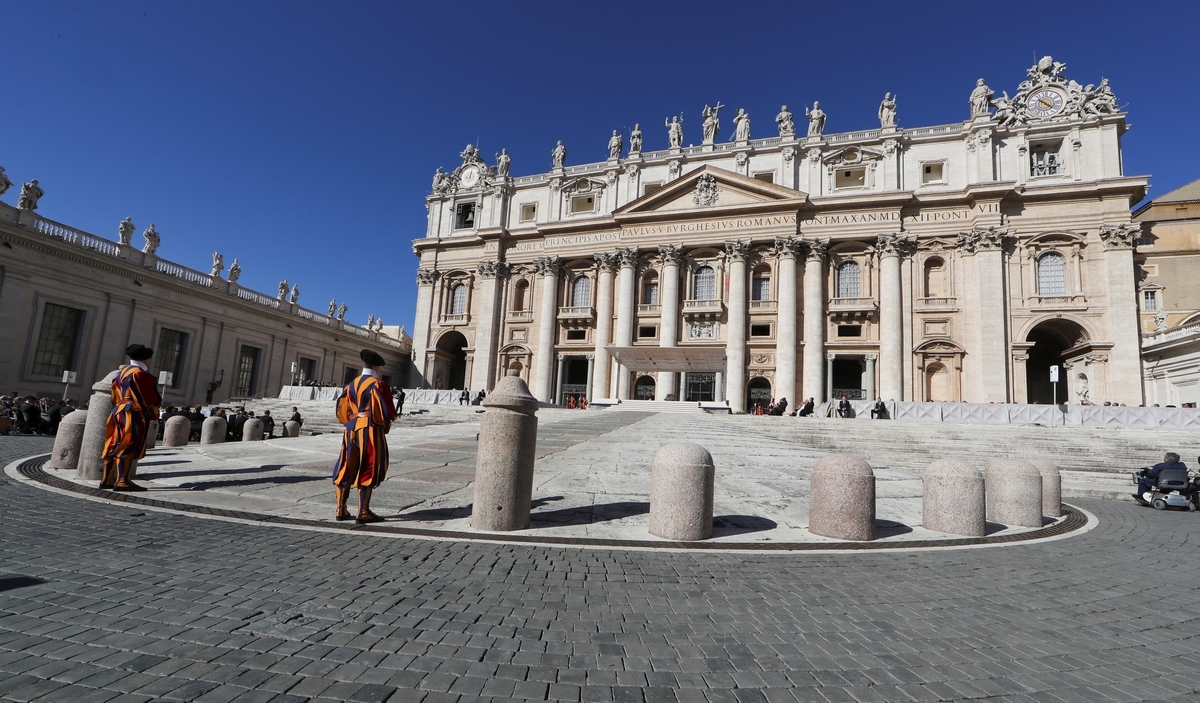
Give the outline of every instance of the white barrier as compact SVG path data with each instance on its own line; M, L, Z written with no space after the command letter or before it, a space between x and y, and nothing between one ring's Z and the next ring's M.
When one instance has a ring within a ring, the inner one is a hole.
M1186 408L1109 407L1101 406L962 403L936 402L907 402L885 401L889 419L922 422L946 422L968 424L1017 424L1024 425L1109 427L1114 428L1152 428L1183 429L1200 428L1200 409ZM853 412L852 420L869 420L874 401L850 401ZM814 417L837 417L837 401L816 405Z

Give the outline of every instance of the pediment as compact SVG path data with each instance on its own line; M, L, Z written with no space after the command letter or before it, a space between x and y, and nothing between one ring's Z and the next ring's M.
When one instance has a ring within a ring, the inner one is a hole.
M744 176L727 170L706 165L669 184L657 191L625 205L614 212L614 217L643 214L709 210L717 211L732 208L792 204L798 206L806 201L808 195L798 191Z

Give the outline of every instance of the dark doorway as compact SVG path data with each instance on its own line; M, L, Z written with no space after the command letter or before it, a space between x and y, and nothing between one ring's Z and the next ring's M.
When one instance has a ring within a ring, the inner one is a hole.
M445 333L437 342L437 351L438 361L445 366L445 389L465 389L466 361L465 348L467 344L466 338L460 333L456 331Z
M635 383L635 400L649 400L654 398L656 383L654 379L648 376L640 376Z
M765 414L771 401L771 386L769 381L764 378L759 377L751 380L748 385L747 403L746 412L753 412L757 404L761 404Z
M586 385L587 381L587 376L588 360L577 358L566 361L565 378L565 383L571 385Z
M685 387L684 400L688 402L712 402L715 398L715 374L706 372L688 372L684 375L686 380Z
M862 399L864 395L862 387L863 365L862 360L855 358L835 358L832 363L832 377L831 381L832 395L834 399L840 399L842 395L846 395L848 399Z
M1026 341L1034 344L1028 351L1029 358L1026 363L1027 402L1033 404L1053 404L1057 398L1058 403L1066 402L1067 388L1065 370L1061 367L1064 352L1085 342L1086 336L1083 330L1078 324L1065 320L1057 319L1044 322L1036 326L1028 335ZM1058 366L1059 380L1057 387L1057 395L1050 379L1051 366Z

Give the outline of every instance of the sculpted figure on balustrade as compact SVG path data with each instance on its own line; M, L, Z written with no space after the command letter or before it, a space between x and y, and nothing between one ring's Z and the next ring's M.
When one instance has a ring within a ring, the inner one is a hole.
M143 233L145 243L143 249L143 253L152 255L156 253L157 249L160 245L161 241L160 235L157 232L153 222Z

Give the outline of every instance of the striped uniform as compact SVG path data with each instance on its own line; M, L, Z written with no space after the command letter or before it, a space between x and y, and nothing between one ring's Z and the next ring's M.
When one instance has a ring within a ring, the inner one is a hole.
M124 479L135 462L145 456L147 437L148 422L156 416L157 410L162 401L157 390L156 382L152 374L135 365L130 365L123 368L113 381L111 395L114 406L106 422L106 435L103 454L107 476L109 466L115 464L117 477Z
M344 388L337 402L337 418L345 427L341 452L333 471L333 482L338 485L352 484L356 488L374 488L384 480L388 466L388 448L385 436L396 414L390 388L378 377L360 375Z

